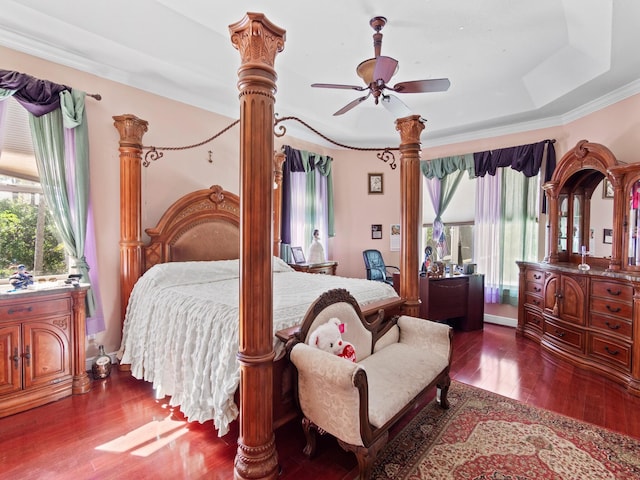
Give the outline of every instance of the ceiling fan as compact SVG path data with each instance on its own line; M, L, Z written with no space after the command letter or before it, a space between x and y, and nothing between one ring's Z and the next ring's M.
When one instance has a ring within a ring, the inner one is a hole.
M313 83L311 87L342 89L349 89L359 91L367 91L367 94L352 101L333 114L334 116L341 115L358 105L372 95L376 104L380 103L398 118L410 115L412 110L394 95L384 92L390 90L396 93L415 93L440 92L448 90L451 82L447 78L410 81L397 83L393 87L386 85L398 69L398 61L390 57L381 55L382 35L381 31L387 22L386 17L376 16L369 22L375 32L373 36L375 57L361 62L356 69L358 75L362 78L366 85L361 86L319 83Z

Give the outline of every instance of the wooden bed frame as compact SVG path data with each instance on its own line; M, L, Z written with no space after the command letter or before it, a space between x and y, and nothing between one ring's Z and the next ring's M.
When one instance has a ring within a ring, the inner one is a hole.
M141 206L141 162L143 151L142 139L149 123L130 114L113 117L120 136L120 211L121 311L123 320L130 294L136 281L152 265L163 262L189 260L212 260L235 257L241 259L240 281L241 285L240 316L239 360L241 369L238 453L234 465L235 478L277 478L279 470L273 429L297 414L293 407L286 359L274 359L272 337L269 326L272 302L270 254L278 255L280 247L280 200L283 154L273 157L274 147L273 125L276 75L273 67L276 54L284 48L284 31L270 22L261 13L248 13L241 21L229 27L233 45L240 52L242 65L239 69L241 195L243 199L217 186L191 193L180 199L167 210L156 227L146 230L151 239L147 246L142 241ZM396 120L396 129L400 134L401 228L401 267L400 301L373 305L362 313L375 316L380 308L418 317L419 309L418 273L419 267L420 135L425 125L418 114ZM202 246L202 238L215 238L216 249ZM264 201L276 183L271 205Z

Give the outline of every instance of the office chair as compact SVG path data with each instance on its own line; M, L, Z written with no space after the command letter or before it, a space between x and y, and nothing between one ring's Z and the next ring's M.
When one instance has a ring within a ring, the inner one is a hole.
M381 281L393 286L393 275L394 271L400 271L399 267L386 265L380 251L373 249L363 250L363 255L366 271L366 277L368 280ZM391 271L388 269L395 269Z

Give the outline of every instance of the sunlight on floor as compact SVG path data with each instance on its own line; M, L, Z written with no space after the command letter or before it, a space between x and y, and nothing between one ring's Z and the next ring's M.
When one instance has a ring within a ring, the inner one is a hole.
M145 457L151 454L180 437L189 431L185 425L188 422L171 420L171 415L161 421L155 420L111 441L96 447L96 450L100 450L115 453L123 453L131 450L131 455Z

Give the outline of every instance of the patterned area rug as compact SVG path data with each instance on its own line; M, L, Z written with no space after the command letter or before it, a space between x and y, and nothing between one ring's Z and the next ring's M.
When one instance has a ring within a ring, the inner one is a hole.
M372 479L414 480L418 479L457 480L537 480L541 479L576 480L640 479L640 441L599 427L527 405L505 397L453 381L449 392L450 410L443 410L433 401L419 412L403 430L394 437L380 454L374 468Z

